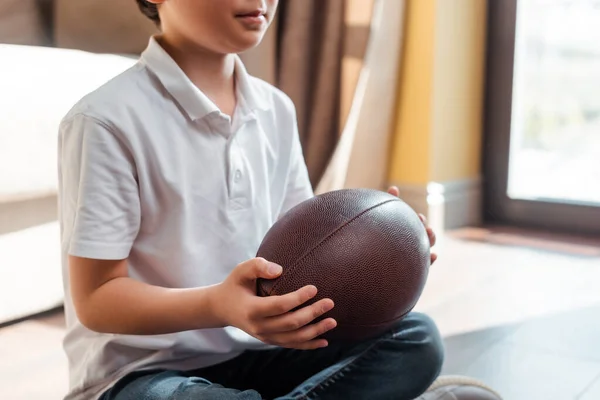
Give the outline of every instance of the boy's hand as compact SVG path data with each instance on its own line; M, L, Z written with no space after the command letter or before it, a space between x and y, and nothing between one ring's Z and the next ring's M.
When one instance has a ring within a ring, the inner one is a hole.
M435 245L436 241L436 236L433 230L427 224L426 218L423 214L419 214L419 217L424 225L426 229L429 239L431 248ZM394 196L399 197L399 188L393 186L388 189L388 193ZM431 255L431 265L437 260L437 254L433 253Z
M309 324L315 319L333 308L333 301L329 299L323 299L311 305L292 311L303 304L316 295L317 289L313 286L307 286L286 295L261 297L256 294L256 282L258 278L273 279L281 275L281 267L260 258L255 258L238 265L227 278L224 282L216 286L212 306L215 314L225 325L237 327L265 343L282 347L301 349L314 349L327 346L327 341L323 339L314 339L336 326L336 321L331 318L327 318L315 324Z

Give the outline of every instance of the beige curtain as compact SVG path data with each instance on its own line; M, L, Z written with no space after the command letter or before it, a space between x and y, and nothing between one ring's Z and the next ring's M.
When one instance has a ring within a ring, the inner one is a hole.
M314 186L320 180L338 141L340 132L340 102L341 62L343 54L344 20L346 0L285 0L280 2L278 16L276 68L276 85L290 96L296 106L300 136L311 181Z
M317 193L349 187L364 187L385 190L388 184L389 150L393 137L397 114L397 97L404 39L404 24L406 0L373 0L373 13L370 19L370 31L364 57L362 61L357 83L353 88L349 113L339 142L324 175L316 189ZM349 2L356 10L360 10L364 0L356 0ZM347 68L348 79L352 79L353 68ZM364 22L350 20L350 25Z
M0 0L0 43L24 45L44 45L48 44L49 40L45 27L43 15L41 13L36 0Z
M250 72L278 86L292 97L296 105L306 161L317 193L348 187L365 187L384 189L388 182L389 147L392 139L396 115L398 82L403 42L405 0L281 0L282 12L260 46L242 55Z

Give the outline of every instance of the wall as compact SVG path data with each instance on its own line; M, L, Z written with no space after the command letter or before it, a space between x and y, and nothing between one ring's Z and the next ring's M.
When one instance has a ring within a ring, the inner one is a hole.
M147 18L140 12L136 3L132 0L105 0L101 1L93 0L54 0L54 35L56 47L78 49L93 52L106 53L139 54L146 48L150 36L159 31L154 23Z
M392 151L390 177L391 181L396 183L413 184L426 184L430 176L430 152L433 85L433 68L435 45L435 0L408 0L406 6L406 18L405 43L402 70L400 74L397 124Z
M433 74L434 94L433 98L431 179L435 181L444 181L478 178L480 173L480 155L483 101L484 68L486 24L486 0L456 0L450 1L438 0L436 10L435 58Z
M406 39L398 93L397 119L389 169L389 182L399 186L403 197L416 209L434 218L439 230L479 223L481 189L480 170L480 152L482 132L482 113L484 77L486 22L486 0L408 0L407 5Z

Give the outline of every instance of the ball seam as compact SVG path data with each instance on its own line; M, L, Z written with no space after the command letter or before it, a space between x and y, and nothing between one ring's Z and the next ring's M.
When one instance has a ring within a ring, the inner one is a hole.
M313 247L308 250L292 264L289 268L288 274L292 273L299 263L337 234L351 223L370 211L390 202L397 201L402 201L396 198L394 199L389 199L368 208L364 210L352 218L342 224L329 234ZM270 291L266 291L262 285L262 282L260 285L262 290L270 296L277 288L282 282L286 282L286 279L282 279L277 282L272 286Z

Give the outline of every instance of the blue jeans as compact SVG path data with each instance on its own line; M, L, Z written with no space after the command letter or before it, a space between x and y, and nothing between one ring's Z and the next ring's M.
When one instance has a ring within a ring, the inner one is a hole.
M312 399L373 400L385 399L396 400L410 400L420 396L437 377L440 371L443 359L443 345L438 331L432 320L422 314L412 313L407 316L388 333L378 338L358 344L348 345L332 343L326 348L309 351L282 349L248 351L233 359L210 367L189 371L156 370L136 372L126 376L102 396L101 400L259 400L267 399L288 400Z

